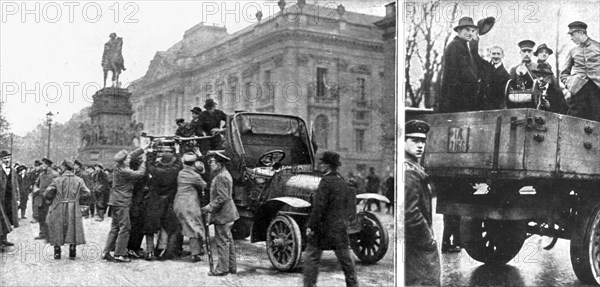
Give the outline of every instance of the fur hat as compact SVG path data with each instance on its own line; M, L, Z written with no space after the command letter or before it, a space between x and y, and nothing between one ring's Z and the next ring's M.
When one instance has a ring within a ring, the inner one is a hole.
M334 167L338 167L342 165L340 161L340 157L337 153L329 151L325 151L319 160Z

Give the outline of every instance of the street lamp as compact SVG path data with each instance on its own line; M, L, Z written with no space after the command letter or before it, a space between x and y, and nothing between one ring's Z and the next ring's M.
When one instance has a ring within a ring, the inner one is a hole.
M46 123L48 126L48 132L47 149L47 153L46 158L50 158L50 144L51 134L52 118L54 115L51 111L46 114Z

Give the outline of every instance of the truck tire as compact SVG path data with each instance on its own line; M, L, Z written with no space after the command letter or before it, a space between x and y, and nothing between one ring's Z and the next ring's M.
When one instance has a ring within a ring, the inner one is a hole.
M300 229L297 223L291 216L280 214L272 220L267 229L266 241L267 253L272 264L277 270L286 272L291 271L297 266L301 258L302 248L302 238Z
M232 227L232 235L234 240L239 240L247 238L250 235L253 222L252 220L248 218L240 217L239 219L235 221Z
M574 271L578 279L585 284L592 284L596 285L600 284L600 203L583 210L578 216L574 228L571 232L570 251L571 260Z
M496 220L466 217L462 217L460 228L462 243L469 256L476 260L486 264L497 265L502 265L507 263L518 254L527 236L526 230L527 226L526 222L520 221L500 220Z
M350 245L357 257L365 264L374 264L384 257L388 249L389 239L387 229L382 223L380 218L374 213L366 211L358 213L357 218L361 226L361 230L359 232L349 235Z

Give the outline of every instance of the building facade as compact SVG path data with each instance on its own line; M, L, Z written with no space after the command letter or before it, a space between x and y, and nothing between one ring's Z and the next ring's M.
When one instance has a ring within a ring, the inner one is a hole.
M135 120L144 124L147 134L167 135L175 133L175 118L191 119L190 109L195 106L202 107L205 100L212 97L218 104L217 108L229 113L239 110L290 114L302 117L313 130L320 151L332 150L340 153L343 161L342 172L361 171L365 175L371 165L381 171L383 159L394 156L384 154L382 143L382 120L380 110L387 105L396 105L393 101L389 103L382 101L384 72L384 46L381 30L374 24L384 18L346 11L342 4L335 9L300 2L287 7L280 3L281 11L265 20L257 14L258 23L230 35L224 27L200 23L185 32L183 39L168 50L155 55L145 76L133 82L128 88L133 92L132 100Z

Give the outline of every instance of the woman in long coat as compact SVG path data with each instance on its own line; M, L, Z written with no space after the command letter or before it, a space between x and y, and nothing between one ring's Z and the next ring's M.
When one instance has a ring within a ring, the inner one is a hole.
M203 172L203 168L200 167L201 171L195 168L195 164L197 157L192 153L186 153L183 158L184 166L177 176L178 187L174 202L174 210L181 225L183 236L189 237L190 246L193 262L201 261L202 243L205 237L205 233L201 210L201 205L198 194L207 185L198 172Z
M47 188L44 194L45 198L52 201L49 208L47 216L47 222L49 230L49 234L48 243L55 246L54 259L60 259L61 255L61 246L65 244L69 244L69 256L72 260L76 255L76 245L85 244L84 232L79 200L82 195L89 195L90 191L81 178L76 176L73 172L73 163L64 160L61 167L64 171L61 176L55 178Z

